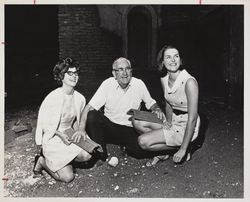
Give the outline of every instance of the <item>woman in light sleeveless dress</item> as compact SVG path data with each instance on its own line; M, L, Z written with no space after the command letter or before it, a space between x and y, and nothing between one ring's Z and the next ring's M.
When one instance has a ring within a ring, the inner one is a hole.
M74 90L79 78L78 74L79 70L79 66L71 58L67 58L64 60L60 60L55 66L53 70L55 80L62 86L50 92L43 101L39 110L37 124L35 140L37 145L42 146L43 155L35 159L35 164L33 170L35 175L41 174L43 169L44 169L53 177L57 180L65 182L71 182L74 178L73 169L71 163L74 160L79 162L83 162L87 161L91 158L90 154L75 144L74 143L79 142L81 138L85 138L85 134L79 130L79 126L81 114L85 106L86 102L84 96L75 90ZM64 132L67 128L74 128L76 131L70 141L69 137Z
M182 63L178 49L172 46L164 46L160 51L157 57L159 69L163 74L161 81L165 99L165 116L160 112L157 114L159 118L163 119L164 124L159 124L142 121L138 121L134 120L134 127L143 134L139 136L138 141L142 148L149 151L163 151L172 150L178 148L176 153L173 156L173 161L177 163L181 162L185 157L188 161L190 158L190 154L188 150L190 144L198 135L200 123L200 119L198 113L198 84L195 78L190 75L186 70L181 68ZM156 156L151 161L147 162L146 166L153 166L160 160L164 160L168 159L169 155L162 156Z

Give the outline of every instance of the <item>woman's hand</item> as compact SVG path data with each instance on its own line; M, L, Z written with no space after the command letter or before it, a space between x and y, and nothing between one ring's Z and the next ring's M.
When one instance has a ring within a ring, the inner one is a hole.
M71 139L73 141L71 142L78 143L79 143L82 137L85 142L85 140L87 135L86 131L78 131L80 130L76 131L73 135Z
M60 136L60 137L62 140L64 144L69 145L71 144L71 142L68 136L68 135L62 133Z
M180 148L174 155L173 157L173 161L176 163L182 162L181 161L185 155L186 154L186 150Z

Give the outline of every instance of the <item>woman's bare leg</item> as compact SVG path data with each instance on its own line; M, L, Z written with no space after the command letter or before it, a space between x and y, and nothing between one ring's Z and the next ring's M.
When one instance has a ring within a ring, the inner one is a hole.
M145 133L139 136L138 138L138 142L141 147L145 150L152 151L160 151L165 150L172 149L172 147L167 146L165 141L164 132L163 134L163 129L156 129L158 130L153 130L147 133Z
M68 183L72 181L74 178L75 177L73 171L72 165L69 164L67 165L61 169L56 172L59 177L59 179L58 180Z
M67 182L67 183L73 180L74 178L73 169L71 165L67 165L61 169L55 172L51 171L46 164L44 157L40 156L36 165L36 166L34 170L38 171L42 169L42 168L46 170L52 177L59 181Z
M166 145L163 129L158 129L147 133L142 134L138 139L139 144L144 150L153 151L157 151L172 150L173 148ZM167 160L169 157L168 153L167 155L156 156L147 162L146 165L148 167L154 166L160 161Z
M133 119L132 122L133 127L137 130L140 134L147 133L153 130L160 129L162 127L161 124L154 123L150 122L137 120Z
M85 151L86 150L81 150L81 151L76 157L74 160L78 162L85 162L91 159L92 155Z

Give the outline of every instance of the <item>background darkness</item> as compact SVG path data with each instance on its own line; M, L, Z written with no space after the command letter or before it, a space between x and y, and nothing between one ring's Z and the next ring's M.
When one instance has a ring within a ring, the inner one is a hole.
M192 6L178 6L172 5L162 7L161 18L163 22L161 28L158 32L157 47L157 51L165 44L175 44L182 49L181 55L190 72L198 81L200 89L200 98L207 97L222 97L226 103L230 95L235 107L242 108L243 98L243 37L243 6L234 6L230 9L229 6L219 6L207 13L201 17L202 12L210 9L209 6L204 6L199 10ZM5 105L7 109L12 109L30 105L38 106L42 100L55 86L52 76L52 68L59 58L59 40L58 5L52 5L27 6L13 5L9 6L5 5L5 91L8 95L5 99ZM156 89L159 89L159 79L154 76L155 72L146 72L136 68L133 75L144 80L154 98L160 94ZM231 88L231 92L229 92L229 87L231 83L225 81L225 70L231 61L231 71L238 73L236 81ZM109 66L102 67L94 73L98 78L97 85L110 74ZM143 29L151 29L151 27L143 27L143 23L139 26L133 28L133 24L127 29L134 29L138 28L138 36L142 41L137 43L139 48L146 45L142 43L145 36L139 31ZM133 49L129 56L133 63L133 57L136 53L139 59L144 58L147 53ZM129 22L144 22L136 12L130 14ZM103 31L102 35L111 41L116 39L114 34ZM88 99L95 91L96 86L89 90L91 92L82 92ZM235 54L228 56L229 48L235 49ZM84 62L92 64L91 60L85 59L86 55L82 54ZM189 21L183 22L179 19L187 17L185 14L189 16ZM68 30L69 34L72 34L72 39L77 41L73 35L75 31ZM143 66L143 60L138 60L138 66ZM230 15L236 16L231 22L229 19ZM158 82L156 88L149 85ZM95 71L93 69L84 69L84 71ZM131 38L130 43L134 40L133 36L128 36ZM86 47L86 51L91 50L91 47ZM238 33L232 33L232 26L234 27L233 31ZM93 54L89 52L89 59ZM118 43L115 43L116 46L122 46ZM84 83L82 88L87 88ZM100 69L106 69L103 73ZM88 8L94 9L93 5ZM106 63L111 64L110 60Z
M7 107L17 107L25 105L35 105L41 102L41 97L44 97L53 87L53 80L51 70L53 66L58 60L58 25L57 14L58 6L48 6L44 5L38 6L15 6L5 6L5 17L6 21L5 26L5 40L6 44L5 49L5 92L7 92L7 97L6 101Z

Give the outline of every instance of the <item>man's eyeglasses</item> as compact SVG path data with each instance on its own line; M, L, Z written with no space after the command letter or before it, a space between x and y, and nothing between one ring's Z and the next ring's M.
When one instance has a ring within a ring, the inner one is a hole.
M120 68L114 69L113 70L121 74L122 73L125 71L126 73L130 73L132 70L132 68L128 67L124 68Z
M70 76L76 75L74 76L79 76L79 72L78 71L72 72L74 71L67 71L66 73Z

